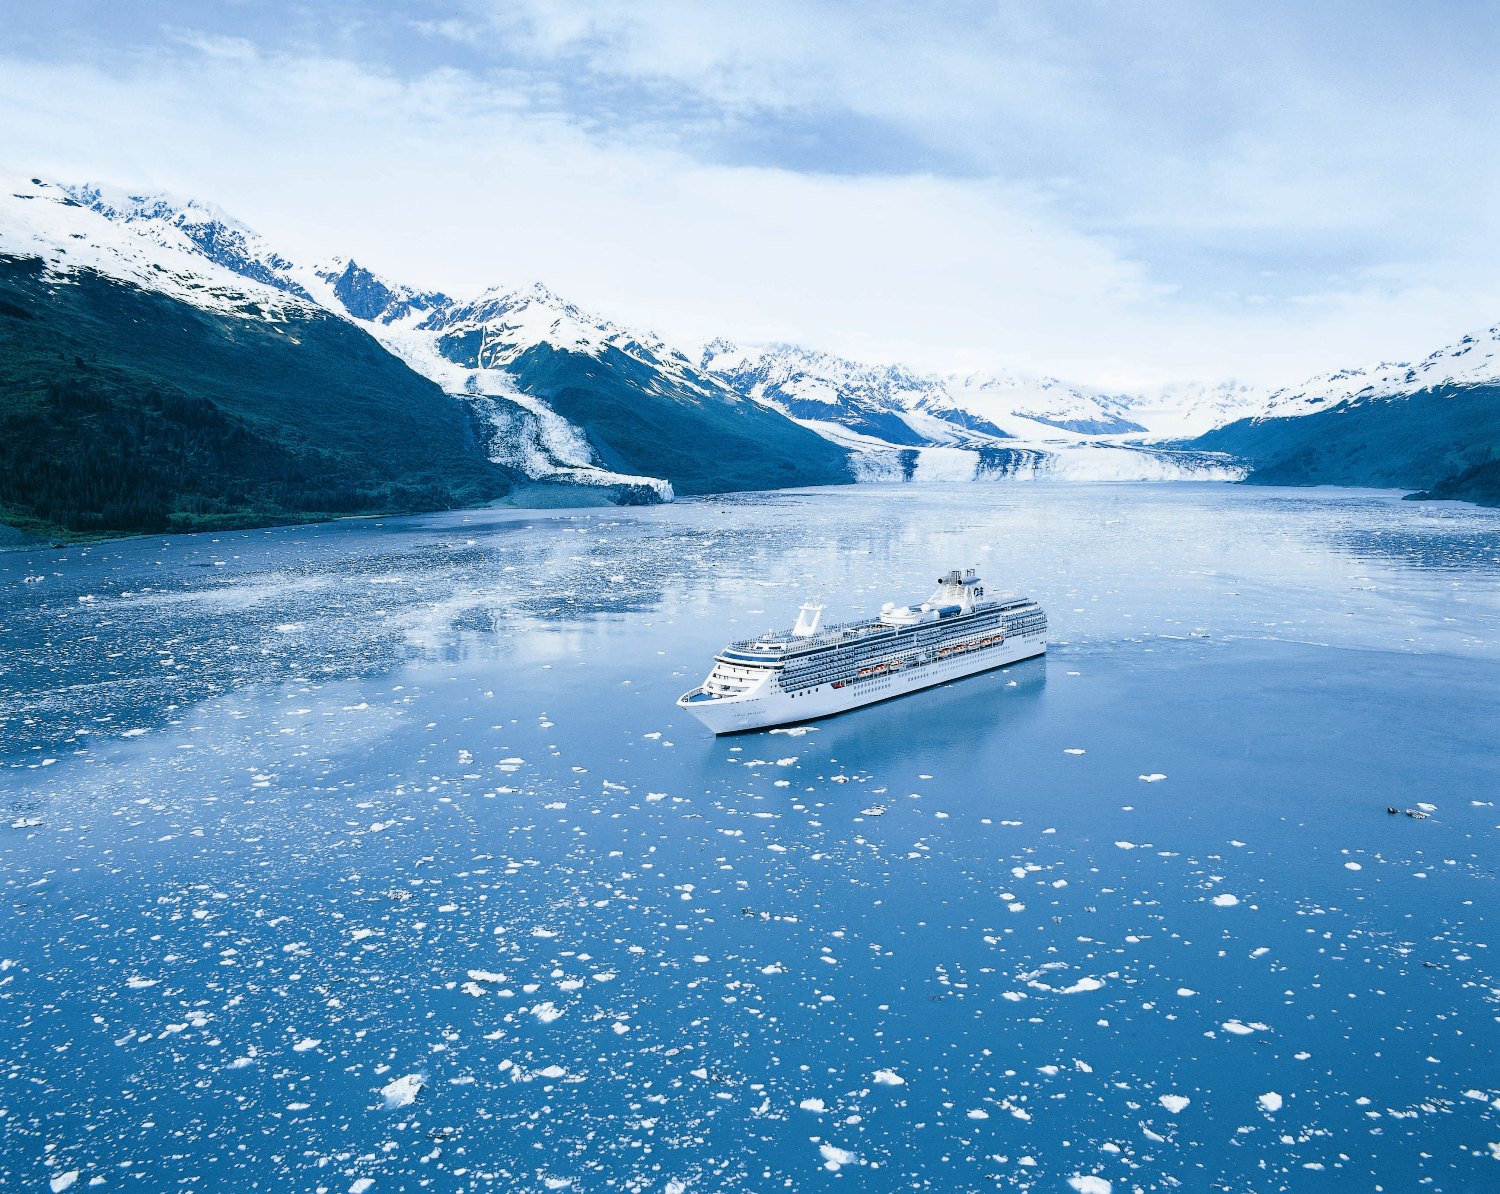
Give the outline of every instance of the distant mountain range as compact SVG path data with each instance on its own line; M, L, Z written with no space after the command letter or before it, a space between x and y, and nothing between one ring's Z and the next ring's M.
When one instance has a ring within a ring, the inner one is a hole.
M1259 411L1198 436L1188 446L1233 454L1251 466L1250 480L1264 484L1332 484L1405 488L1421 491L1413 496L1458 499L1500 506L1500 330L1499 326L1468 335L1414 363L1383 363L1372 368L1346 369L1314 377L1304 385L1275 392Z
M1056 379L1015 374L922 374L903 366L873 366L788 344L748 350L721 339L709 343L699 357L703 368L747 396L851 449L862 480L969 479L1018 476L1100 480L1239 479L1246 471L1226 455L1167 446L1165 441L1202 431L1259 406L1265 396L1245 386L1180 387L1151 394L1114 394L1069 384Z
M1023 374L927 374L897 365L867 365L793 345L680 347L587 313L539 285L456 298L390 281L341 256L302 264L208 204L31 181L0 194L0 520L46 532L100 533L243 525L345 514L434 509L503 499L534 504L665 501L676 495L864 481L1046 477L1105 480L1193 478L1401 485L1484 498L1495 447L1497 333L1468 338L1416 365L1344 371L1271 396L1237 384L1167 387L1151 393L1116 394Z

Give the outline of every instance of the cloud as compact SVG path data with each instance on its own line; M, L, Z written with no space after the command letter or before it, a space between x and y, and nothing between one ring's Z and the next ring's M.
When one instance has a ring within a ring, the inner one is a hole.
M460 291L540 279L581 304L677 338L793 339L836 351L936 368L1026 368L1116 386L1195 376L1287 380L1340 364L1416 354L1492 318L1499 304L1489 155L1450 153L1470 115L1438 112L1437 94L1361 99L1386 121L1376 133L1341 92L1340 70L1317 79L1288 59L1271 72L1264 35L1246 42L1246 59L1280 89L1270 97L1244 79L1203 84L1208 64L1180 65L1169 52L1208 34L1179 13L1136 28L1108 8L1088 10L1101 27L1083 41L1025 8L987 9L984 20L915 19L911 8L787 6L514 5L405 29L405 48L387 27L377 54L348 31L271 51L253 29L165 33L93 60L0 59L0 109L12 168L191 194L214 201L299 256L346 252L401 280ZM1390 145L1413 154L1425 128L1431 142L1415 160L1450 184L1431 192L1381 152ZM1110 38L1133 73L1129 89L1104 51Z

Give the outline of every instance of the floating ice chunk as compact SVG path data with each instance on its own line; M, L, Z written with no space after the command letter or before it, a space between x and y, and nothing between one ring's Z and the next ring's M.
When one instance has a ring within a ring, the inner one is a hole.
M858 1157L853 1152L825 1143L820 1146L820 1154L823 1158L825 1163L824 1167L831 1171L836 1171L843 1166L856 1163Z
M1117 841L1113 844L1118 848L1126 850L1132 850L1138 848L1135 843L1127 841Z
M422 1074L409 1074L393 1080L381 1088L380 1092L384 1099L386 1107L390 1109L408 1106L414 1102L418 1094L427 1082Z
M127 981L126 985L132 989L145 989L157 985L160 980L145 978L141 976L131 976Z
M1104 984L1102 980L1091 977L1084 977L1069 986L1057 989L1057 993L1064 994L1071 994L1088 992L1100 989Z
M133 728L122 733L120 737L127 738L131 738L143 735L149 731L145 728Z
M374 1184L374 1178L363 1177L355 1180L351 1185L349 1189L349 1194L365 1194Z
M80 1170L70 1170L52 1177L50 1181L50 1189L56 1194L72 1187L76 1182L79 1176Z
M1152 773L1150 774L1142 774L1137 777L1140 781L1151 783L1158 782L1168 777L1162 773Z
M537 1071L537 1074L542 1077L555 1079L565 1077L567 1071L559 1065L554 1064Z
M1194 990L1184 986L1177 989L1176 994L1181 997L1192 997L1198 993Z
M1159 1101L1164 1108L1174 1114L1179 1114L1189 1105L1191 1100L1185 1096L1174 1094L1160 1096Z
M534 927L530 935L535 938L547 939L554 938L559 934L554 931L539 927Z
M1283 1096L1275 1092L1262 1093L1258 1098L1259 1105L1266 1113L1274 1113L1280 1111L1283 1105Z
M1360 863L1350 861L1344 863L1344 868L1353 871L1359 871L1363 869Z
M982 1109L971 1109L967 1114L967 1118L974 1120L988 1120L990 1117L988 1112Z
M532 1015L536 1017L541 1023L549 1023L558 1019L563 1015L563 1011L559 1009L550 1001L544 1001L537 1004L530 1009Z
M1240 1035L1248 1035L1253 1033L1254 1029L1237 1019L1233 1019L1222 1023L1221 1027L1225 1030L1233 1034Z
M781 734L789 736L798 737L803 736L811 732L815 732L816 727L790 727L788 728L777 728L770 731L773 734Z
M1078 1194L1111 1194L1112 1184L1109 1180L1095 1175L1077 1175L1069 1178L1069 1186Z
M878 1084L895 1086L906 1085L905 1079L892 1069L880 1069L873 1074L873 1081Z
M812 1097L801 1100L798 1105L800 1109L816 1113L822 1113L826 1111L825 1099Z
M1212 898L1212 903L1217 906L1222 907L1230 907L1238 905L1240 901L1238 897L1229 893L1222 893Z
M1080 756L1086 753L1085 749L1081 748L1065 748L1063 753L1075 756Z
M293 1051L300 1052L308 1051L315 1048L322 1043L320 1039L314 1038L304 1038L293 1045Z

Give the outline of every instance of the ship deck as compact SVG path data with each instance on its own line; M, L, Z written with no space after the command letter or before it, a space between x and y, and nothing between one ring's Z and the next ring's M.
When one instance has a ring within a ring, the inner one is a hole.
M921 622L903 626L889 625L874 618L835 624L822 628L812 635L803 637L793 635L790 630L729 643L721 654L732 654L761 661L789 658L856 642L922 630L929 630L939 625L963 625L987 614L1015 610L1037 604L1031 598L1014 598L998 601L967 613L936 621Z

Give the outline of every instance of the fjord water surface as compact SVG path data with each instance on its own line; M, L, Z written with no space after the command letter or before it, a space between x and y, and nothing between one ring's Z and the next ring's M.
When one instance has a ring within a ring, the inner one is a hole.
M0 911L0 1183L14 1189L453 1190L1476 1190L1500 1187L1500 982L1493 950L1500 753L1500 513L1362 491L1021 484L855 488L725 497L632 511L490 512L116 543L0 556L3 907ZM1052 620L1048 657L795 730L715 740L674 706L726 640L789 624L804 595L822 595L834 620L926 594L939 570L966 566L1041 599Z

